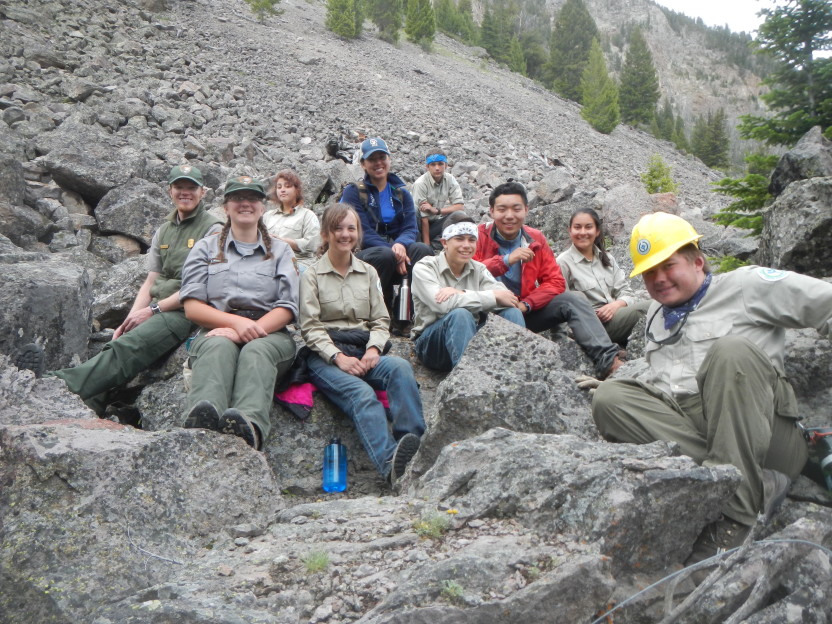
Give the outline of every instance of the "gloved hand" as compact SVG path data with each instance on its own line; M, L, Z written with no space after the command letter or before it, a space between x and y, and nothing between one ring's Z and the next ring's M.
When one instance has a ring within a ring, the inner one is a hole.
M586 375L581 375L577 377L576 376L575 381L580 389L584 390L588 390L590 394L594 393L595 389L600 385L601 381L594 377Z

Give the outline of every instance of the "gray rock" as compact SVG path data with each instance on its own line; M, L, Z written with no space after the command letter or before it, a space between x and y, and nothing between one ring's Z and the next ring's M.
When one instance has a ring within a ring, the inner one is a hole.
M777 197L793 182L816 177L832 177L832 143L824 137L820 126L815 126L803 136L797 144L781 157L772 173L768 192Z
M157 185L143 179L133 178L107 192L95 209L95 216L102 233L118 233L137 239L145 246L149 246L154 232L172 210L169 195Z
M19 205L23 203L25 194L25 187L26 187L23 169L18 159L10 156L0 156L0 201L4 201L14 205Z
M0 199L0 233L7 237L20 247L31 248L40 240L45 239L52 230L52 224L38 212L26 206L14 205Z
M759 264L776 268L790 270L818 277L832 275L832 257L827 253L832 243L832 216L828 207L832 204L832 177L802 180L791 183L763 215L763 229L760 236L760 247L757 255Z
M503 427L517 431L540 433L571 433L588 440L598 439L598 434L589 414L589 397L574 384L574 377L582 373L592 374L591 363L573 340L552 341L532 333L495 315L489 315L487 322L467 346L461 361L439 386L435 405L426 409L428 428L413 464L413 475L421 475L430 467L442 448L449 444L484 432L495 427Z
M129 311L141 285L147 276L146 256L139 256L124 261L112 267L102 280L96 282L95 297L92 303L92 316L103 327L116 328L124 319Z
M575 193L575 182L573 177L569 171L562 167L560 167L546 173L541 181L534 188L537 198L535 205L540 204L554 204L569 199ZM530 207L534 207L531 202L530 200Z
M22 262L4 265L4 285L0 310L0 352L11 354L24 344L36 341L44 345L46 352L46 369L50 370L66 366L74 356L85 354L91 321L90 315L92 296L88 274L79 266L61 261L57 259L38 262Z
M44 158L44 165L54 179L62 188L76 192L91 204L96 204L111 190L126 183L133 178L141 178L144 172L145 160L138 152L131 148L116 150L102 144L84 145L83 149L61 149L52 151Z

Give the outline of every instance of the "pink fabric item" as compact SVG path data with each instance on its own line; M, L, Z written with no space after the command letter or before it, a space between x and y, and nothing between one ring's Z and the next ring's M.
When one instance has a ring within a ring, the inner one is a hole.
M311 408L313 405L313 398L312 394L316 387L311 383L304 383L291 385L284 391L275 393L275 399L288 403L302 405Z
M389 403L386 391L376 391L376 395L378 399L381 403L385 409L389 409Z

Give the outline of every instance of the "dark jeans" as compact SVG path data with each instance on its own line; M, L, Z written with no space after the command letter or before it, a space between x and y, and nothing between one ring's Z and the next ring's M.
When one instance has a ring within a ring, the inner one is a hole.
M579 344L594 363L597 374L603 376L608 372L619 349L611 340L591 305L582 293L567 291L556 296L544 307L525 314L526 327L536 333L555 328L560 324L566 322L572 331L575 341Z
M392 310L393 286L400 283L403 276L398 273L396 257L391 248L387 247L371 247L357 252L357 257L370 264L377 270L381 282L384 299L388 309L391 313L391 318L393 318ZM408 280L412 280L412 267L420 260L425 257L434 255L433 249L423 243L413 242L407 248L407 254L410 259L407 275Z

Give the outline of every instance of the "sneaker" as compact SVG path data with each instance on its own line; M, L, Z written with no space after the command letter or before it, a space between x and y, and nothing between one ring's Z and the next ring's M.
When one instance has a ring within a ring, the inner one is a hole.
M36 378L41 378L43 373L44 361L44 352L42 347L34 342L23 346L16 356L15 364L19 370L29 370L33 372Z
M183 425L184 428L198 428L219 431L219 414L215 406L210 402L206 400L200 400L190 410Z
M693 551L684 563L686 567L713 557L721 553L741 545L749 534L752 527L733 521L725 516L704 528L694 544ZM698 585L709 573L708 569L696 570L692 575L694 582Z
M242 438L250 446L256 450L261 450L260 437L255 425L248 420L244 415L234 408L228 408L222 415L219 420L219 427L218 429L221 433L234 435Z
M763 498L763 506L762 513L764 517L764 521L768 522L784 501L791 485L791 480L784 474L778 471L770 469L762 469Z
M399 440L391 460L391 469L389 474L389 478L391 486L395 486L398 481L404 474L408 465L415 455L419 448L420 444L420 437L411 433L407 433Z

